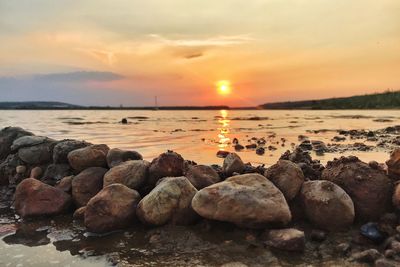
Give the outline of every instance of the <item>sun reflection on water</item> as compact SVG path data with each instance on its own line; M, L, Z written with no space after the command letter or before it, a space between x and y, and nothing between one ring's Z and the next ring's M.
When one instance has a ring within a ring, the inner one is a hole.
M219 125L218 130L218 146L219 150L225 150L227 146L228 146L230 142L230 138L228 136L230 132L229 125L230 127L230 121L228 118L228 111L226 110L220 110L220 117L218 121Z

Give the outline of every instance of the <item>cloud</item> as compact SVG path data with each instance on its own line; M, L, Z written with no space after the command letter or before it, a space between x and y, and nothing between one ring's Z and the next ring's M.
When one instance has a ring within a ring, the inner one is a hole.
M196 47L219 46L226 46L237 45L246 43L256 40L247 35L218 36L209 38L197 39L169 39L158 34L150 34L149 36L159 41L160 42L170 46L183 47Z
M42 74L33 76L33 80L43 82L75 82L96 81L112 81L119 80L124 78L124 76L111 72L89 71L76 71L78 72L60 73Z

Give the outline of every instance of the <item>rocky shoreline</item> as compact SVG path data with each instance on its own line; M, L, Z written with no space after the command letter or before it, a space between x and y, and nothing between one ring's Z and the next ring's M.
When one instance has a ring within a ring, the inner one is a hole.
M395 149L384 163L373 162L365 163L353 156L336 159L324 166L318 161L312 159L303 142L292 151L286 151L277 163L267 168L246 163L235 153L224 153L224 165L200 165L182 158L178 153L169 150L148 163L138 152L110 148L104 144L93 144L77 140L56 140L34 134L18 127L8 127L0 130L0 183L2 190L0 201L1 210L12 208L20 220L34 220L38 218L68 216L82 223L88 232L103 234L137 225L156 229L173 225L193 227L223 223L231 227L251 232L245 238L257 247L263 246L289 253L309 253L310 243L316 243L322 246L338 233L345 236L346 241L328 248L337 251L332 253L349 264L358 263L379 266L400 266L400 223L398 210L400 206L400 187L396 184L400 177L400 149ZM155 236L151 242L158 242ZM225 235L222 227L220 234Z

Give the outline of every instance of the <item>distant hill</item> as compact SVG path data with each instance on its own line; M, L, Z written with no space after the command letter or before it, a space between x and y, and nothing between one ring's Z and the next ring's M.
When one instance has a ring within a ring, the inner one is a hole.
M28 101L24 102L0 102L0 109L68 109L81 108L81 106L60 102L46 101Z
M287 102L267 103L259 106L260 108L265 109L311 109L315 110L328 109L400 109L400 91L388 91L388 92L372 94L353 96L351 97L333 98L317 100L310 100Z

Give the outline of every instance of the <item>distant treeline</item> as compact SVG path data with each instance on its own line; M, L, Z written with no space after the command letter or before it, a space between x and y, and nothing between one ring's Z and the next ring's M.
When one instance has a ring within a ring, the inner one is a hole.
M396 109L400 108L400 91L386 91L388 92L381 93L362 95L349 97L335 98L316 100L295 101L291 102L267 103L259 106L264 109L311 109L315 110L328 109Z

